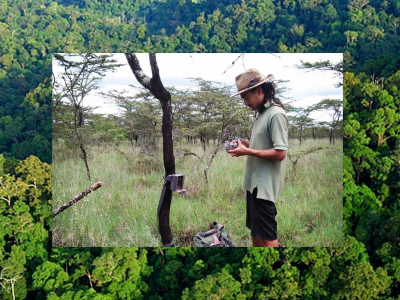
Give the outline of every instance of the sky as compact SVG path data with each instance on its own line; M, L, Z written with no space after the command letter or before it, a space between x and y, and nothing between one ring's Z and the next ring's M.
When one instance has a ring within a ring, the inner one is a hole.
M335 73L328 71L316 71L302 70L295 67L302 62L316 62L329 60L334 64L343 59L341 53L318 54L314 53L299 54L295 53L283 53L273 54L269 53L255 54L245 54L236 60L240 55L239 53L219 54L194 54L186 53L180 54L173 53L156 55L162 82L166 86L173 86L179 89L195 89L199 88L189 78L195 78L199 77L205 80L218 82L231 86L235 86L235 77L250 68L256 68L265 76L270 74L274 76L273 80L284 80L289 82L284 84L286 91L281 95L285 104L285 98L296 100L291 104L296 107L307 107L325 99L343 100L343 92L342 87L336 89L335 85L343 78L334 77ZM121 91L126 90L136 94L136 90L129 85L140 87L127 62L124 54L114 54L114 58L123 65L114 72L108 72L99 85L99 90L91 92L84 100L84 106L99 107L93 112L107 114L116 114L120 112L117 107L98 94L99 91L106 92L113 90ZM147 76L151 77L151 72L148 54L137 54L141 67ZM309 116L319 121L329 121L333 118L326 112L314 112ZM55 74L63 70L57 66L52 67Z

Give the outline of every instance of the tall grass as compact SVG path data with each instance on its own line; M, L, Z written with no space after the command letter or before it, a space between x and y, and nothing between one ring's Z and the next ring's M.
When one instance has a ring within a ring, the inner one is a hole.
M89 165L91 169L92 182L88 181L83 160L79 156L78 150L68 148L64 143L53 144L53 189L54 209L97 181L103 181L102 187L54 218L53 225L53 246L161 246L161 240L158 233L157 208L163 185L164 175L161 148L161 144L145 149L136 146L132 148L129 144L114 145L103 145L89 150ZM307 141L300 146L293 142L290 151L295 152L320 146L326 148L300 157L294 172L292 163L288 160L283 190L276 204L278 213L277 217L279 242L281 246L340 246L342 237L342 143L337 141L334 147L327 140ZM202 162L194 156L184 156L181 146L189 149L200 156L204 154L201 145L175 144L176 172L185 174L185 188L187 192L182 195L174 194L171 206L170 225L177 246L194 246L193 238L196 233L207 230L209 223L216 221L224 225L228 233L239 246L252 246L250 232L245 225L246 207L245 192L241 190L246 157L234 158L221 149L215 157L208 172L209 183L205 184L204 167L211 154L206 154ZM211 144L206 153L211 153L215 147Z

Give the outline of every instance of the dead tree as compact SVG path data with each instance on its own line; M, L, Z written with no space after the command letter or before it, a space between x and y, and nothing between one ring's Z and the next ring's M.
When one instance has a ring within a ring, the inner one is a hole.
M175 174L175 160L173 152L173 141L172 137L173 121L170 92L165 89L161 81L157 62L156 58L156 54L149 54L150 63L152 72L152 78L149 78L143 71L135 54L127 53L125 55L129 65L138 82L152 93L154 97L160 101L163 113L162 122L163 146L163 151L165 176ZM159 217L159 230L161 237L163 246L169 246L173 245L172 236L169 223L170 208L172 197L172 192L170 189L171 182L166 180L166 190L163 197Z
M211 164L217 153L223 146L222 144L218 144L212 154L210 159L207 164L205 170L204 168L205 181L208 185L208 179L207 172L211 165Z
M306 155L320 150L324 150L325 149L321 147L314 147L300 152L298 153L293 154L289 152L287 152L287 155L289 159L292 163L293 164L292 171L295 175L296 170L295 167L299 159L300 158ZM326 149L328 149L329 148L324 148Z
M91 192L96 190L102 186L102 182L97 182L91 187L82 192L58 208L52 211L52 217L54 217L83 198Z

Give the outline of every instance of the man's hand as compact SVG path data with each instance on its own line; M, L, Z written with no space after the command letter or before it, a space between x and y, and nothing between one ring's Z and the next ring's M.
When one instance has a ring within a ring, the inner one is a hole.
M249 142L249 141L242 140L241 142L244 146L248 148L250 143Z
M245 141L241 141L239 140L237 141L238 145L237 148L236 148L232 150L228 150L228 153L230 153L232 157L236 157L240 156L247 155L248 145L249 147L249 142Z
M249 142L245 141L240 141L239 139L238 143L238 147L232 150L228 150L228 153L230 153L232 157L237 157L245 155L249 155L265 159L282 161L285 158L286 154L286 150L274 149L274 148L263 150L250 149L249 146Z

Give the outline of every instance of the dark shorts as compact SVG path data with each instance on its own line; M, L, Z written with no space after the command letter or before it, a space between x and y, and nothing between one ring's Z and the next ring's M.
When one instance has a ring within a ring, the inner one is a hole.
M276 207L274 202L267 200L261 199L257 199L257 188L255 188L252 194L247 190L247 208L246 225L251 231L251 236L259 238L266 240L272 241L277 239L277 224L275 220L277 213Z

